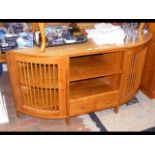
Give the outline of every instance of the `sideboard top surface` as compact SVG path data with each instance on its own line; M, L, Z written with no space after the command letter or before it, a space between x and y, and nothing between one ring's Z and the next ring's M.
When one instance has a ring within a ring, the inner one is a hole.
M23 54L37 56L50 56L55 57L64 56L71 57L84 55L88 55L100 53L100 52L103 53L105 52L106 53L113 51L128 49L129 49L140 46L144 45L150 41L152 37L152 35L153 34L149 33L144 37L143 41L138 41L134 43L131 43L131 42L120 45L96 45L91 38L86 43L76 44L61 46L52 47L46 48L45 53L41 53L40 50L40 48L36 46L33 48L21 49L17 50L13 50L10 52L14 52L20 54L20 53Z

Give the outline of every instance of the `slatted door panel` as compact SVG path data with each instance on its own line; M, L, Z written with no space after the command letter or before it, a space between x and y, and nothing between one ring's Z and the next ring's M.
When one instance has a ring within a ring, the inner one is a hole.
M123 103L127 102L134 97L135 94L138 90L140 85L142 73L143 68L146 54L146 48L141 48L134 51L128 51L126 54L124 69L123 80L121 94L121 103Z
M29 113L36 116L51 118L55 116L56 117L64 117L66 112L65 111L65 98L66 88L65 83L66 78L65 73L66 75L64 64L65 66L64 58L60 58L34 57L20 55L16 55L16 67L18 71L18 73L19 85L22 98L21 109L28 113Z

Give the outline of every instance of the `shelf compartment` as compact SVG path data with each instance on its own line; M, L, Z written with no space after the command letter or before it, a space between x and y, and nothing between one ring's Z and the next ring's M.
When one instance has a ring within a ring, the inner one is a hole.
M100 54L88 56L75 57L70 59L70 81L76 81L81 80L98 77L112 75L121 73L122 71L121 61L122 57L122 52L113 52L115 53L101 54Z
M71 116L75 116L81 114L87 113L95 111L100 110L111 108L115 108L118 107L119 101L120 92L119 89L119 80L120 76L119 75L115 75L111 76L102 78L98 78L80 81L70 83L70 114Z
M87 98L87 97L96 95L110 92L115 91L119 91L120 75L118 74L119 75L114 75L100 78L96 78L92 79L79 81L73 82L70 83L70 100L73 100L81 98Z

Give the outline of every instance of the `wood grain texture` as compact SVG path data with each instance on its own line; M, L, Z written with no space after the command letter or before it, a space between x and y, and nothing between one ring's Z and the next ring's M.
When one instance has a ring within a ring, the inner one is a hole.
M143 68L146 54L147 48L147 46L144 46L131 50L126 51L125 56L123 68L123 76L122 83L121 88L122 86L121 95L121 100L120 104L122 104L126 103L134 97L134 96L137 92L140 86L142 75Z
M6 63L6 55L4 53L0 52L0 63Z
M149 42L148 51L146 56L146 60L145 62L143 74L142 78L141 89L147 96L151 98L155 98L155 66L154 68L155 64L155 23L149 23L147 24L149 29L149 30L153 35L153 37L150 43Z
M40 57L33 57L25 56L21 54L16 54L9 52L7 55L9 70L10 78L15 98L16 107L18 112L22 112L27 113L31 115L36 116L43 118L48 118L52 117L52 118L56 117L64 118L66 114L66 106L65 102L66 90L66 70L65 63L65 59L60 58L56 58L52 60L49 58L45 57L41 57L42 62L41 60L40 62ZM14 69L16 70L16 74L14 74ZM60 76L57 75L62 75ZM20 100L17 99L22 99Z
M39 48L37 47L30 49L15 50L7 53L7 60L9 68L9 72L17 113L20 112L34 116L48 119L53 118L66 118L66 122L69 123L70 118L74 116L111 108L117 113L120 105L124 104L134 97L140 85L145 57L147 50L147 46L152 36L150 33L141 40L139 40L135 43L129 43L119 46L109 45L97 46L91 39L86 43L81 44L47 48L45 53L41 53Z

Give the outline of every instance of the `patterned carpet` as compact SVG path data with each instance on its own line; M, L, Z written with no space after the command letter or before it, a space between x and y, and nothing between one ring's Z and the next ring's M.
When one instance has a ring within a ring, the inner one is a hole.
M122 131L129 132L152 131L150 132L155 131L155 127L154 129L155 123L155 100L151 100L145 96L142 92L139 92L136 96L136 97L138 100L137 104L135 101L133 104L129 103L131 104L121 106L119 110L119 113L117 114L114 113L113 110L108 110L96 112L95 114L90 114L90 117L95 117L91 119L97 124L96 126L98 127L99 131L108 132L117 132ZM90 123L86 122L88 127L90 128L89 124Z

